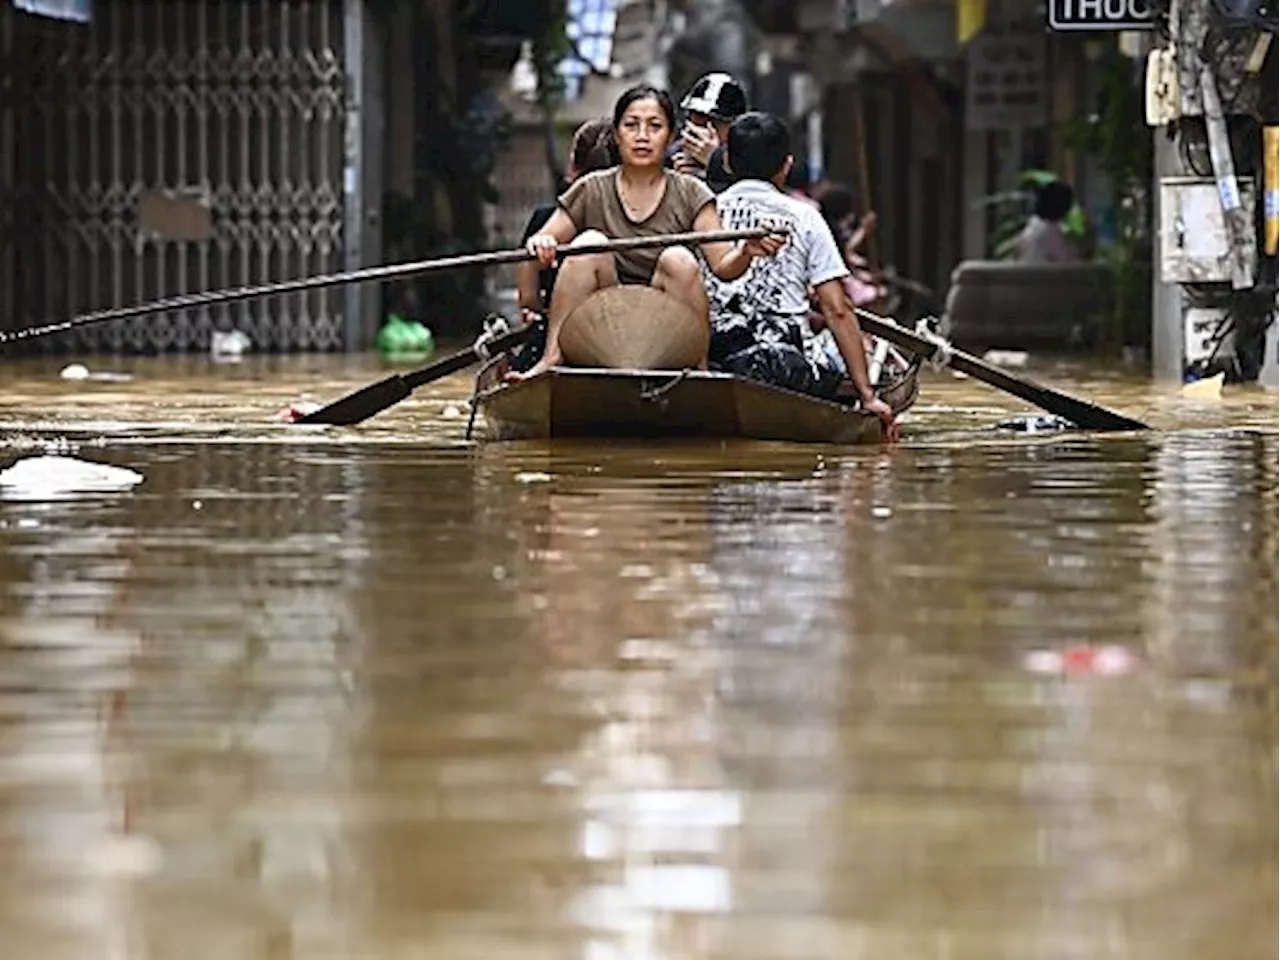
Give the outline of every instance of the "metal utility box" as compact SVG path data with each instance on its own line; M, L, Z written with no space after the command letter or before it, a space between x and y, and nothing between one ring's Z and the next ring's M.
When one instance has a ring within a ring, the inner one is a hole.
M1167 283L1201 283L1230 282L1232 273L1229 237L1225 223L1217 182L1211 178L1185 177L1165 177L1160 183L1161 280ZM1250 222L1254 221L1255 189L1254 180L1241 178L1237 181L1241 203ZM1249 262L1256 262L1257 239L1254 230L1246 235Z

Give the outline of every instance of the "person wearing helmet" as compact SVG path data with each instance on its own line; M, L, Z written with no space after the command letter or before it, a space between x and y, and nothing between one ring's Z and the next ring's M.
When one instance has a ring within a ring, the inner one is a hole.
M748 103L744 88L726 72L708 73L693 84L681 103L684 121L680 139L673 147L672 162L677 170L703 178L714 193L719 193L730 186L733 179L724 162L725 148L729 127L733 120L747 111Z

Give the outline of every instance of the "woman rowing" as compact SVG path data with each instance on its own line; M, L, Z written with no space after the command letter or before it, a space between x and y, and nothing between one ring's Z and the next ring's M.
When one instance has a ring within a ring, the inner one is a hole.
M643 84L625 91L614 106L613 124L620 165L578 179L559 199L557 209L544 227L527 241L527 249L547 269L556 263L560 246L693 231L723 230L712 191L696 177L664 169L665 156L675 129L676 110L668 93ZM507 377L518 380L536 376L563 361L558 339L567 315L599 289L628 284L653 286L691 309L709 327L709 307L696 256L684 246L603 254L584 254L564 259L552 292L546 350L541 360L525 373L511 372ZM728 281L742 276L756 257L776 255L786 241L783 236L769 236L759 240L703 243L700 249L715 277Z

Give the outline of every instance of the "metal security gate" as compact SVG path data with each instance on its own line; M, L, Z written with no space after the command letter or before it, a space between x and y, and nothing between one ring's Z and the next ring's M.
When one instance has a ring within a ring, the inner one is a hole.
M346 141L344 13L342 0L98 0L89 26L28 16L0 3L0 328L17 329L89 311L218 287L256 284L340 269L351 260L344 253ZM58 340L55 349L145 353L207 351L212 330L240 329L259 351L343 350L354 333L343 321L343 292L326 290L81 329Z

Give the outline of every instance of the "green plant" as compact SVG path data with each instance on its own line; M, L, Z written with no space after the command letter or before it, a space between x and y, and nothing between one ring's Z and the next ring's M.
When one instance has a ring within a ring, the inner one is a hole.
M1133 64L1112 47L1101 62L1098 108L1092 115L1075 120L1067 127L1067 144L1095 158L1108 180L1115 233L1101 244L1100 258L1111 267L1115 307L1106 339L1132 345L1147 345L1150 335L1152 252L1149 189L1152 173L1152 139L1146 130Z

